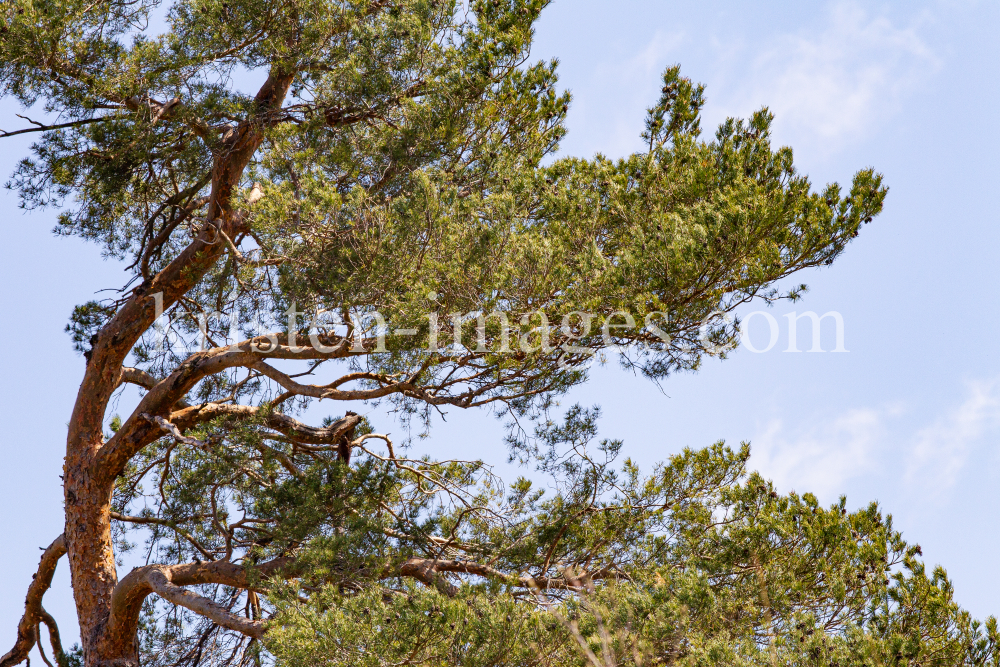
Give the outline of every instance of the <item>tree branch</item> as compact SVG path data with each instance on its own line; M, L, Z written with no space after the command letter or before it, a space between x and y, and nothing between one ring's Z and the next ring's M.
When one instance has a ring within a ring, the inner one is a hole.
M109 517L113 520L141 525L160 525L172 530L190 543L206 558L210 560L215 556L186 531L176 525L176 522L152 517L139 517L123 515L117 512L111 511Z
M47 657L44 649L44 645L41 638L41 628L40 624L35 626L34 630L35 632L35 641L40 655L44 664L48 667L54 667Z
M49 634L50 643L53 651L53 656L56 662L59 667L67 667L67 659L61 643L60 632L57 624L54 618L42 607L40 611L41 618L47 627Z
M4 138L27 133L43 132L85 125L105 121L110 119L105 117L79 120L65 123L50 125L43 124L18 114L18 116L37 126L35 127L12 131L6 131L0 130L0 138Z
M158 380L146 371L137 368L127 367L122 367L118 386L125 384L132 384L150 390L157 384Z
M251 621L233 614L212 601L184 590L183 586L206 584L219 584L246 590L255 590L249 567L222 560L205 563L193 563L169 566L150 565L134 569L119 582L114 591L107 631L113 635L131 639L136 631L142 604L148 595L155 592L169 602L182 606L208 618L219 625L254 638L262 636L265 629L264 623ZM295 559L283 557L252 567L253 576L264 579L294 571Z
M172 413L168 420L183 432L197 424L206 422L221 417L230 417L246 419L258 418L264 412L263 424L268 427L283 434L296 442L319 445L334 444L361 421L358 415L348 415L326 428L321 428L310 426L279 412L271 410L267 412L264 406L258 407L220 403L207 403L199 405L187 407Z
M18 626L17 637L13 648L0 659L0 667L11 667L20 663L27 659L29 653L35 642L37 625L44 620L41 602L44 594L50 586L59 559L65 554L67 549L64 535L60 535L44 550L36 573L29 587L25 600L25 611Z
M177 442L195 447L199 449L206 449L210 447L210 443L203 442L191 437L184 436L175 424L162 417L156 416L152 416L146 413L139 415L151 423L156 424L164 432L174 438Z
M156 568L147 575L147 580L153 591L166 600L208 618L220 626L240 633L259 640L267 627L262 621L253 621L230 612L210 599L194 594L172 583L164 569Z
M436 580L435 574L444 573L470 574L520 588L540 589L553 588L568 590L584 590L584 583L608 578L613 576L607 567L590 574L571 577L533 577L529 575L516 575L505 573L490 566L470 561L430 559L412 557L402 564L399 575L415 578L428 585L440 586Z
M142 416L166 417L178 405L189 390L203 378L237 366L252 368L264 357L288 359L309 359L318 354L312 347L289 346L288 335L270 334L253 338L232 346L216 348L193 354L168 377L154 385L119 430L98 452L95 469L106 481L112 481L123 470L129 459L144 447L159 437L159 429ZM337 342L323 358L342 358L371 351L376 345L375 338L363 341L363 352L354 352L345 339L337 337L323 343ZM118 367L114 382L117 387L122 375L122 369ZM149 380L137 374L134 379L145 383Z
M128 460L144 447L160 437L159 430L146 416L166 418L192 387L205 377L236 367L254 369L277 383L290 394L342 401L377 399L394 394L401 394L424 401L430 405L451 405L466 408L499 400L488 396L479 403L474 398L513 380L506 379L481 387L467 389L460 395L441 394L436 391L451 384L458 384L461 380L443 381L439 387L424 387L417 384L417 379L430 361L408 377L401 379L364 375L369 379L375 377L384 385L373 389L343 390L337 388L339 381L324 387L300 384L290 376L265 363L263 359L308 360L345 358L367 354L378 347L378 338L366 338L351 344L352 338L327 335L320 342L325 351L318 350L316 345L300 346L290 335L273 333L255 337L226 347L217 347L192 354L170 376L154 385L119 430L98 453L97 468L106 480L113 480L124 468ZM518 395L538 394L547 387L537 387Z
M273 71L256 95L257 116L242 122L225 140L226 149L216 160L211 175L212 189L206 220L221 220L221 228L206 224L197 237L153 278L138 288L99 334L80 388L70 424L69 442L99 448L100 444L88 442L100 436L105 408L112 392L116 387L122 362L138 339L152 324L156 316L154 295L161 294L163 308L168 308L195 285L225 251L225 245L219 242L219 228L233 238L245 222L231 211L232 195L245 168L263 140L261 126L281 105L295 74Z

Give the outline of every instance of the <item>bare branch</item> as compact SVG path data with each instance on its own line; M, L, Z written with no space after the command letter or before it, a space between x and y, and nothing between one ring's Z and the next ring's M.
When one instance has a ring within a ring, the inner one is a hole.
M110 118L105 117L79 120L65 123L50 125L43 124L18 114L18 117L23 118L37 127L28 128L12 131L6 131L0 130L0 138L4 138L27 133L43 132L80 126L110 120Z
M153 591L174 604L182 606L208 618L221 626L255 638L262 636L266 626L261 622L255 622L232 614L212 601L184 590L180 587L201 584L219 584L254 591L253 576L263 580L282 574L293 574L295 566L295 559L283 557L252 567L252 577L250 568L224 560L168 566L150 565L134 569L116 585L112 598L108 632L125 637L134 637L143 601Z
M174 584L170 581L167 568L155 568L147 576L147 580L153 591L168 601L188 609L211 620L217 624L228 629L236 631L259 640L266 628L264 622L251 620L232 613L210 599L197 595Z
M50 586L58 561L66 552L66 543L64 535L60 535L43 552L38 569L28 589L25 601L25 612L18 626L17 637L14 647L0 659L0 667L11 667L26 660L29 652L35 643L37 625L43 620L42 597Z
M54 618L42 607L40 611L41 618L47 627L49 634L50 643L53 651L53 656L56 662L60 667L64 667L67 663L66 657L61 643L60 632L57 624Z
M146 371L137 368L127 367L122 367L119 382L119 386L122 384L132 384L150 390L157 384L158 380Z
M449 597L453 597L458 593L458 588L439 575L434 566L434 561L427 559L411 558L400 568L399 575L401 576L414 578L426 585L436 588L442 593Z
M218 403L210 403L184 409L171 415L171 419L176 415L181 421L181 425L161 417L155 417L145 413L141 415L144 419L159 426L161 430L172 436L176 441L202 449L206 449L211 446L212 442L204 442L183 435L182 431L198 423L202 423L218 417L229 416L244 418L252 418L265 412L265 424L296 442L322 444L346 444L340 442L361 420L355 413L349 413L330 427L324 428L311 427L280 413L266 411L266 406L256 407ZM269 454L277 458L290 474L299 478L302 473L287 454L261 443L254 445L263 453ZM349 460L349 452L341 452L342 459Z
M157 416L152 416L143 412L140 416L150 422L159 426L161 430L172 436L177 442L195 447L201 449L209 448L211 444L189 437L183 435L176 425L173 424L165 418Z

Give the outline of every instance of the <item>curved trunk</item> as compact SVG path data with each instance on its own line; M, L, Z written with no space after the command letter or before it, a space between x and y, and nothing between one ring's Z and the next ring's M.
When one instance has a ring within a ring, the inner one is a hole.
M198 237L153 279L140 286L95 339L69 425L64 476L65 512L65 537L86 667L138 667L138 656L134 625L111 622L112 601L118 581L110 527L111 500L116 477L127 461L102 461L104 418L107 404L121 377L122 364L136 342L156 318L153 294L158 294L167 307L192 288L224 252L224 244L216 242L221 231L233 237L244 222L229 208L233 194L250 159L264 138L260 128L269 122L269 113L281 106L295 74L273 71L256 95L258 115L243 122L223 138L223 150L217 154L212 174L212 191L205 225Z
M109 617L112 596L118 580L110 528L110 516L112 488L94 478L88 460L67 456L65 479L66 521L65 532L74 598L77 610L85 665L92 667L108 665L127 666L138 665L138 656L134 637L111 637L104 631Z

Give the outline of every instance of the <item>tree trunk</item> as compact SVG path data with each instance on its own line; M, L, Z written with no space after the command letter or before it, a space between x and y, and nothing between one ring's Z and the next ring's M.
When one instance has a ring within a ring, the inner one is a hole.
M134 637L111 637L105 631L110 613L112 595L118 579L111 537L110 515L112 486L94 479L88 457L71 454L75 450L83 449L93 451L93 447L79 447L70 441L65 473L65 532L72 584L80 628L85 667L111 666L124 667L138 667L138 656Z
M212 192L205 223L198 237L150 282L143 283L96 337L69 425L64 476L65 512L65 537L80 628L85 667L139 667L134 623L112 623L112 600L118 580L111 535L110 512L115 479L128 460L102 460L104 418L108 400L119 383L123 362L137 339L152 325L156 315L152 293L160 293L167 307L192 288L223 252L224 244L217 243L219 234L226 232L233 238L243 221L230 210L232 196L249 161L262 142L261 124L269 122L269 114L281 106L295 74L273 70L255 97L258 112L224 137L225 150L216 155L212 176Z

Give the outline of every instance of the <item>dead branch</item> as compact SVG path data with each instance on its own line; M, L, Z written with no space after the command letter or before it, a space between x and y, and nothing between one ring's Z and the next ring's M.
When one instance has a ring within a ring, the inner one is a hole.
M25 600L25 612L18 626L17 637L13 648L0 659L0 667L11 667L26 660L29 652L35 643L37 625L43 620L42 597L51 585L52 580L58 561L67 551L64 535L60 535L44 550L38 568L29 587Z
M126 637L134 636L143 602L149 594L155 593L172 603L182 606L210 619L221 626L254 638L263 636L265 623L236 616L212 601L185 590L184 586L204 584L219 584L250 591L258 591L253 582L281 575L293 576L296 564L294 558L282 557L251 567L224 560L168 566L155 564L134 569L116 585L112 597L108 631Z
M104 117L87 119L83 119L75 121L51 125L46 125L26 117L18 114L19 117L36 126L13 131L6 131L0 130L0 138L4 138L21 134L43 132L81 126L89 124L107 121L109 118Z
M53 656L58 666L63 667L67 664L65 654L61 642L60 632L57 624L54 618L44 608L40 608L40 615L48 630L50 642L53 652Z
M262 636L266 628L264 622L251 620L232 613L210 599L200 596L172 583L169 577L169 570L165 568L156 568L147 573L147 580L153 592L171 603L184 607L211 620L218 625L256 639Z

